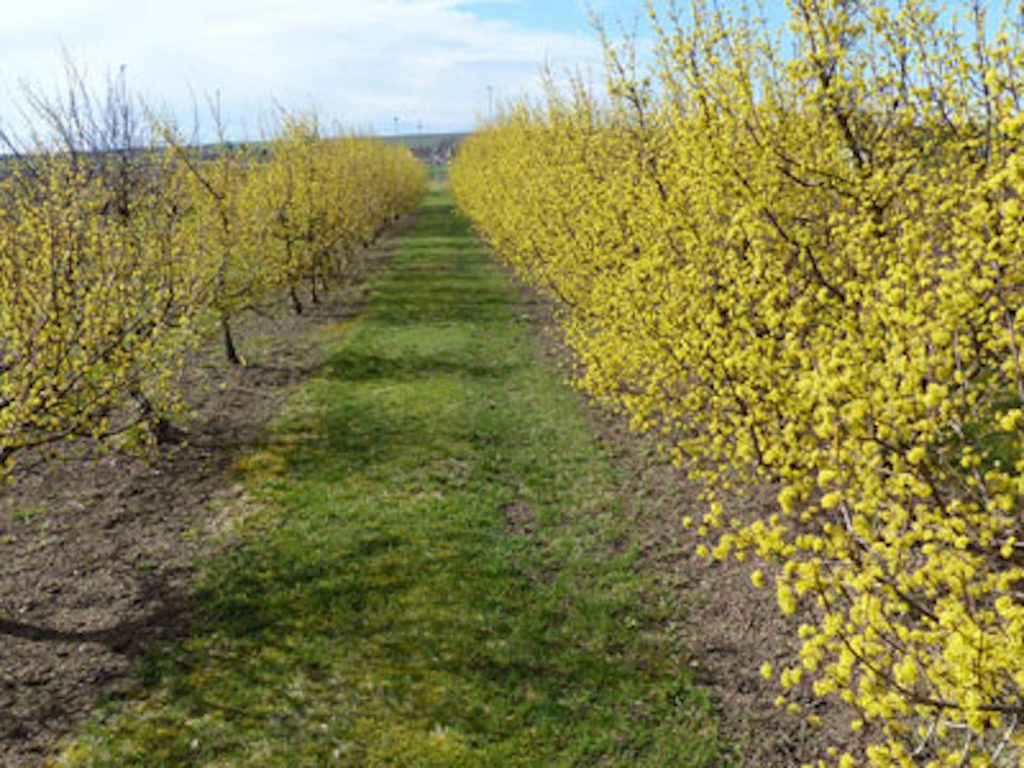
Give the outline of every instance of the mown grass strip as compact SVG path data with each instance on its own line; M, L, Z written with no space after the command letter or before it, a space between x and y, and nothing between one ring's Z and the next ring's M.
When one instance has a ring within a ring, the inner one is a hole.
M445 194L429 198L418 226L376 288L363 318L332 338L330 363L299 390L274 426L266 448L272 473L249 479L266 509L245 523L244 544L207 564L199 593L204 619L192 639L153 665L149 693L79 739L62 759L72 765L342 766L710 766L723 764L713 719L679 652L658 633L658 594L638 555L635 529L623 515L614 467L583 423L578 399L537 355L518 294L477 243Z

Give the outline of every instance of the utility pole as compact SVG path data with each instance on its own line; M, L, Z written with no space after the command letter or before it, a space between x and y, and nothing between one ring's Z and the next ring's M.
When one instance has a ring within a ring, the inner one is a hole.
M398 136L399 124L399 117L395 116L393 119L393 123L394 127L393 134L396 138Z
M489 84L486 86L488 94L488 122L493 122L493 85Z

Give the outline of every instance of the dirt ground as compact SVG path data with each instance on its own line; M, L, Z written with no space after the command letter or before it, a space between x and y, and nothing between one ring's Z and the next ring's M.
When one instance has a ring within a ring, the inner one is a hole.
M681 520L688 514L698 521L703 511L699 487L652 450L651 441L630 433L624 420L595 410L590 419L615 448L617 462L627 470L638 520L646 529L646 556L662 583L677 597L680 619L669 627L688 654L701 682L713 700L727 740L736 745L742 765L752 768L792 768L824 758L829 745L856 752L859 743L848 727L853 714L840 700L820 700L806 685L790 697L804 707L804 715L816 714L822 723L812 728L804 717L775 706L776 699L782 691L777 682L768 682L760 675L761 662L770 661L777 669L797 659L797 629L806 616L784 616L777 607L772 580L763 564L728 562L711 564L695 552L702 541L693 528L685 529ZM749 488L743 497L726 500L751 516L768 516L777 504L773 488ZM766 572L766 588L754 589L749 576L758 565Z
M230 369L218 344L199 351L187 377L187 398L197 407L186 425L185 443L160 450L145 458L121 455L68 456L0 491L0 768L39 766L66 735L103 701L124 697L139 685L140 662L158 643L187 632L190 621L189 588L198 556L224 544L224 537L212 537L246 502L242 486L232 479L232 465L238 456L261 439L262 426L276 413L290 389L323 361L315 329L346 320L358 312L364 291L356 289L331 293L297 317L283 303L260 316L250 316L236 327L240 350L252 359L246 368ZM372 269L389 259L398 236L411 228L413 217L406 217L381 244L365 254Z

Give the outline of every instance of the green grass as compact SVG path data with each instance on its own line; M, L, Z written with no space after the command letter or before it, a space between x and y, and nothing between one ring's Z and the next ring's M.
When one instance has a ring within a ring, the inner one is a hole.
M242 524L243 543L207 563L200 587L201 623L191 639L150 663L144 697L91 727L66 752L62 760L73 765L138 766L710 766L723 764L710 705L694 684L683 655L657 629L672 606L668 595L660 595L637 552L636 528L624 514L615 467L581 419L581 404L552 368L538 358L517 293L479 246L445 194L431 194L417 229L402 247L392 268L379 279L365 315L348 329L329 333L330 361L297 392L274 426L249 482L263 509Z

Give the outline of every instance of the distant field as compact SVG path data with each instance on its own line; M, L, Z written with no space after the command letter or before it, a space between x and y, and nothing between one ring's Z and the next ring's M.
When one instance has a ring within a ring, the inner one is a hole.
M392 143L402 143L410 147L414 154L419 158L435 164L447 162L453 155L458 146L469 134L465 133L435 133L431 134L413 134L385 137L381 137L385 141Z

